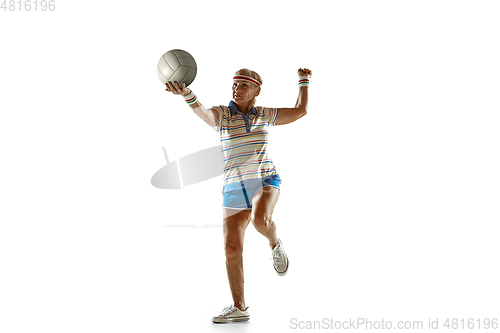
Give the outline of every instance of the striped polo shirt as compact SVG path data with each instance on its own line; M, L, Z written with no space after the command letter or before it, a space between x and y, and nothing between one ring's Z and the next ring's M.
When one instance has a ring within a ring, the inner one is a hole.
M268 135L268 126L274 126L278 113L278 108L269 108L257 106L253 106L250 112L246 115L238 111L232 100L228 106L215 106L212 108L218 112L217 124L213 128L220 133L220 137L225 166L223 177L223 192L232 190L241 189L240 181L244 181L244 184L257 184L262 179L277 174L276 168L267 153Z

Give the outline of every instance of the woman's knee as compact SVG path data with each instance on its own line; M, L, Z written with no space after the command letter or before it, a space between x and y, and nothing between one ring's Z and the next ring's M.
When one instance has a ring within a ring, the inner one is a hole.
M252 222L257 231L261 232L262 233L267 231L270 227L272 223L271 217L268 216L264 214L263 215L257 214L252 216Z
M226 240L225 245L225 255L227 260L238 259L242 257L243 249L243 248L242 244L239 244L232 242Z

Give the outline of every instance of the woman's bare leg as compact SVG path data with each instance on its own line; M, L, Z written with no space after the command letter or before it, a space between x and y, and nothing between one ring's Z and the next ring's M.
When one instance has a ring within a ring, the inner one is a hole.
M234 303L234 305L244 311L246 308L244 296L244 283L243 262L242 258L244 237L245 231L250 221L251 210L246 210L235 213L235 210L223 209L223 227L227 274Z
M272 219L273 211L278 199L280 191L276 188L270 186L266 186L259 190L254 196L252 202L252 209L251 220L256 230L266 237L269 241L270 247L273 248L279 243L279 241L276 235L276 226Z

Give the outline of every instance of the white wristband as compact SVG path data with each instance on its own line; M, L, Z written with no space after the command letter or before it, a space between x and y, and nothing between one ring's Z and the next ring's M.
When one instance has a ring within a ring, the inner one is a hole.
M298 82L299 87L308 87L309 85L309 76L299 76L299 84Z
M191 104L195 103L197 101L197 97L196 96L193 92L194 91L190 91L190 92L187 96L183 96L185 101L187 102L185 103Z

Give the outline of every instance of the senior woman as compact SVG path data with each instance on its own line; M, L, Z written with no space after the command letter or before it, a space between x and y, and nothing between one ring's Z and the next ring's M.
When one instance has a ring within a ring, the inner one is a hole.
M245 68L236 72L233 78L232 99L228 106L215 106L209 109L204 108L193 92L182 83L180 87L177 82L166 84L166 90L176 95L182 95L195 114L220 134L225 166L223 178L223 227L227 274L233 299L233 304L223 309L220 315L213 317L213 323L224 323L249 320L250 316L244 299L244 280L242 254L245 230L251 221L257 231L268 239L273 259L273 267L278 275L283 276L288 272L289 262L280 239L276 236L276 226L271 217L279 196L281 180L273 163L267 154L268 126L283 125L293 122L305 115L307 111L309 78L312 74L312 70L299 68L298 72L299 80L299 92L295 108L271 108L255 106L256 97L260 94L263 81L259 74Z

